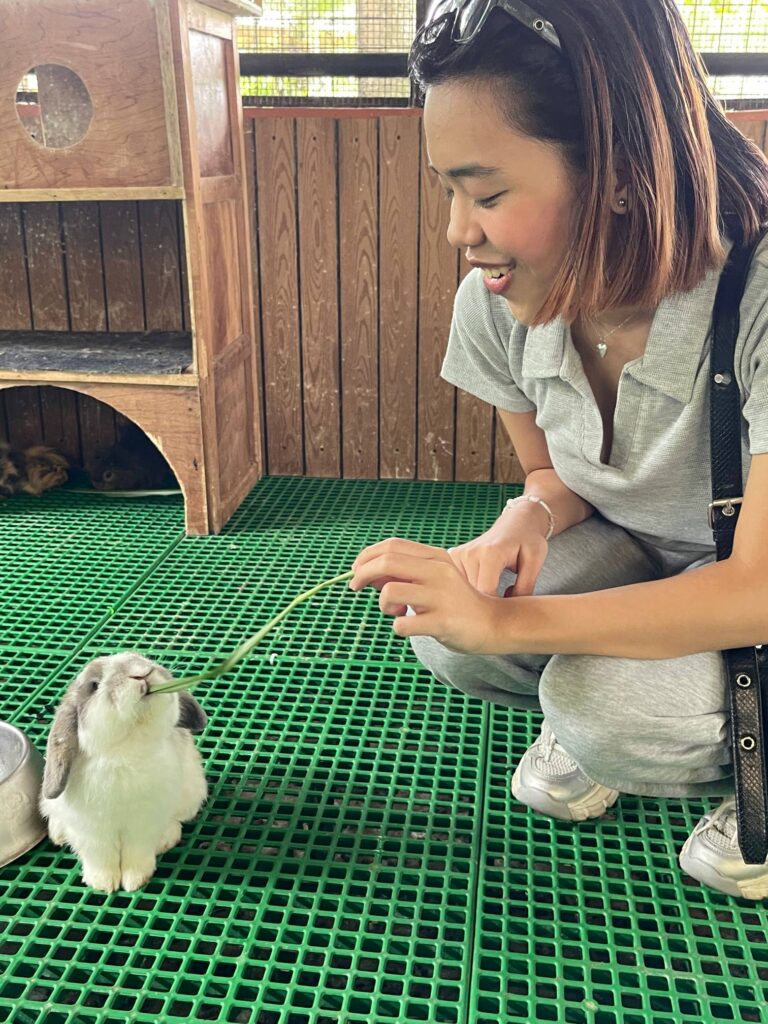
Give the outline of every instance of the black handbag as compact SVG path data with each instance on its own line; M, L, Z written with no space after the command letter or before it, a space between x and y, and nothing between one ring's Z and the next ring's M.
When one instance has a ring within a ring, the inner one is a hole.
M714 535L718 562L731 556L743 491L741 448L742 418L740 395L734 372L734 355L740 320L740 306L752 258L764 232L752 244L734 247L720 278L713 313L711 373L710 424L712 502L709 507L709 521ZM728 683L732 755L734 769L739 849L746 864L762 864L768 854L768 778L766 772L765 744L768 739L768 650L759 646L723 651Z

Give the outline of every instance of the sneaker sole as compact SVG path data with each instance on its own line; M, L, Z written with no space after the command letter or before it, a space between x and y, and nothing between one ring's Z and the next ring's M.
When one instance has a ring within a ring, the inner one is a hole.
M756 878L740 880L727 877L719 873L710 865L696 858L689 857L689 846L692 838L690 836L682 848L678 858L681 869L692 878L708 887L731 896L756 901L768 898L768 872Z
M620 792L597 784L583 798L566 804L553 800L540 790L525 788L520 781L520 765L512 776L511 790L516 799L539 813L565 821L584 821L602 816L617 801Z

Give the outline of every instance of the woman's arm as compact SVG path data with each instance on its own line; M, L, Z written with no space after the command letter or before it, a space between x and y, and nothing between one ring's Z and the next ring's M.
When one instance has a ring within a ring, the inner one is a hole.
M591 505L564 485L552 466L545 435L535 422L535 412L515 413L497 409L498 414L509 436L526 478L523 493L541 498L551 509L556 521L554 536L587 519L595 511ZM547 531L549 523L546 511L532 503L520 503L515 509L516 515L526 515L543 526L543 532Z
M384 582L379 605L386 614L397 615L393 629L401 636L430 635L452 649L472 653L588 654L649 660L674 658L704 651L727 649L768 643L768 454L754 456L734 542L733 554L728 560L699 568L671 578L585 594L501 599L480 594L466 582L443 550L394 539L368 549L357 558L352 589ZM409 604L417 614L406 617L403 610Z

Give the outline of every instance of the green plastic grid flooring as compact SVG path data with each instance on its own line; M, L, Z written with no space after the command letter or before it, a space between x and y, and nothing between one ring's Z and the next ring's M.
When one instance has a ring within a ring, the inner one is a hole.
M531 814L508 793L512 767L538 731L539 716L485 705L432 682L378 613L374 594L353 595L341 584L296 610L273 639L225 679L197 692L211 719L199 741L210 785L210 801L141 893L103 895L82 886L74 855L45 843L0 872L0 1020L20 1024L113 1024L209 1020L250 1024L332 1024L552 1022L598 1024L712 1024L719 1021L768 1021L768 946L765 907L711 893L679 874L675 855L706 804L623 797L607 818L575 827ZM135 646L180 671L197 671L255 630L301 589L345 570L362 546L393 534L447 546L477 534L495 517L508 493L498 486L268 479L257 487L221 537L185 539L178 501L112 502L64 493L0 506L5 571L0 582L0 716L18 724L42 750L54 705L72 675L93 655Z

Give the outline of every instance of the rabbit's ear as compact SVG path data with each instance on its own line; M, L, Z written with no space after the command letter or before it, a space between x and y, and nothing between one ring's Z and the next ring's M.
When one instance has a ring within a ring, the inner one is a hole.
M73 761L79 750L77 730L78 718L76 705L65 700L58 709L48 737L42 791L45 799L55 799L64 791Z
M206 726L208 719L207 715L201 706L192 695L185 691L180 691L178 695L179 697L179 717L176 725L181 728L185 728L193 732L201 732Z

